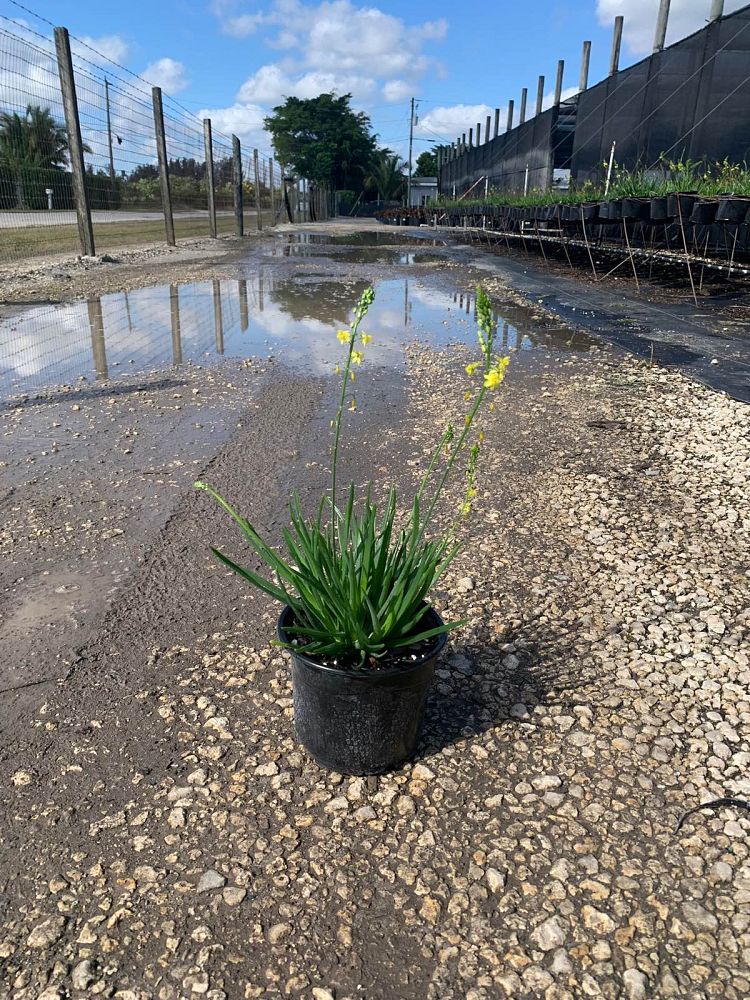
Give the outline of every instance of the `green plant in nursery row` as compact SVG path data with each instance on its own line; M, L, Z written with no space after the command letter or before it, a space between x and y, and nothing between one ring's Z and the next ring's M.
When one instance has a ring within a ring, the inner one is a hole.
M342 378L333 436L330 491L321 499L315 518L305 517L298 494L290 499L290 525L283 530L285 554L281 555L209 484L197 481L196 487L209 493L236 522L249 545L271 572L270 578L243 567L213 547L217 559L255 587L294 609L294 624L287 631L296 636L295 650L344 665L377 665L388 654L435 637L464 623L453 620L435 628L423 628L428 594L459 552L454 527L432 538L429 529L441 494L459 457L467 451L467 487L460 513L469 514L476 491L476 469L481 436L469 447L475 421L486 398L503 381L509 358L494 355L495 326L490 301L480 287L477 291L478 339L481 359L466 366L468 374L479 381L467 397L471 404L459 431L449 424L437 444L407 514L401 518L395 488L390 490L380 515L368 489L360 498L350 483L340 503L337 479L338 459L344 411L356 407L351 391L353 369L364 361L364 350L373 338L359 330L375 295L371 287L362 294L349 329L338 331L338 339L347 346L344 364L336 367Z

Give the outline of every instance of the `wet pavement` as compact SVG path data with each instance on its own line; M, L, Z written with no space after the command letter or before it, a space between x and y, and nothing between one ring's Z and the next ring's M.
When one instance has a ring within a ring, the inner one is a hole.
M354 304L367 284L374 283L377 299L367 322L374 339L369 359L382 368L402 365L404 344L416 341L434 346L474 342L474 294L464 276L437 267L420 274L418 264L447 264L450 251L423 253L422 249L404 250L388 232L383 238L349 241L283 237L270 240L250 262L237 264L238 277L159 285L69 303L31 307L18 312L8 306L0 318L0 395L13 398L85 379L108 384L136 374L176 370L187 364L211 364L222 359L278 358L290 369L325 375L339 356L334 331L347 323ZM529 309L510 303L496 309L501 348L529 352L537 350L587 350L594 340L559 323L549 323Z

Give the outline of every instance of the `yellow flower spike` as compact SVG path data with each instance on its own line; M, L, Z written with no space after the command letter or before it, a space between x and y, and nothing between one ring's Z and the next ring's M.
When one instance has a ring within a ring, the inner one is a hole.
M350 331L346 330L339 330L337 333L337 339L343 344L348 344L351 339L351 335Z
M364 346L367 346L373 339L371 335L362 332L361 337L361 341Z
M473 376L475 372L479 366L479 362L474 362L467 365L465 369L469 376Z
M360 352L356 350L353 350L351 356L352 363L357 365L361 365L364 359L364 355Z

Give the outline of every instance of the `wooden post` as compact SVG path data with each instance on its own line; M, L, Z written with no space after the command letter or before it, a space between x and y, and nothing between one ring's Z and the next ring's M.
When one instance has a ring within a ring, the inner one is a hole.
M208 201L209 223L209 230L211 238L217 238L218 234L217 229L214 174L213 152L212 137L212 128L210 119L203 119L204 141L206 168L207 192Z
M256 198L257 224L258 231L262 231L262 220L261 197L261 193L259 177L259 168L258 151L256 147L253 151L254 174Z
M587 90L588 86L589 69L590 65L591 45L591 41L583 41L581 69L579 83L579 92L583 92Z
M561 101L563 82L565 60L558 60L556 83L555 89L554 106L558 106Z
M510 99L508 103L507 122L506 131L509 132L513 129L514 109L514 100Z
M491 116L487 115L486 119L485 130L485 143L490 142L490 134Z
M214 278L212 282L213 292L213 299L215 330L215 339L217 354L224 355L224 336L220 281Z
M654 41L653 52L656 53L663 50L665 42L668 24L671 0L660 0L660 4L657 19Z
M92 352L97 379L108 379L108 373L104 328L104 323L101 297L88 300L87 306L92 346Z
M497 138L499 134L500 112L500 108L495 108L494 127L494 138Z
M88 195L85 183L85 167L83 155L83 147L68 30L63 27L55 27L54 33L57 59L64 111L72 176L73 193L76 211L81 251L83 255L95 256L95 246Z
M167 245L176 246L169 179L168 164L164 124L162 94L161 87L152 87L152 94L160 183L162 206L164 215Z
M249 324L249 312L248 289L248 284L246 279L240 279L238 282L238 289L240 320L240 328L242 332L247 331Z
M542 112L542 108L544 95L545 81L545 77L540 74L538 81L536 112L537 117Z
M242 174L241 145L240 139L233 133L232 138L233 162L233 199L235 222L235 232L238 237L244 237L243 179Z
M269 161L269 178L270 200L271 226L275 225L276 221L275 195L274 186L274 161L272 157Z
M519 116L519 124L523 124L526 119L527 104L528 96L528 88L523 88L521 95L520 111Z
M177 284L170 284L170 310L173 364L177 365L181 364L183 359L181 337L181 329L179 303L179 292Z
M609 76L613 75L618 72L624 21L623 15L620 15L615 18L613 33L613 37L611 54Z

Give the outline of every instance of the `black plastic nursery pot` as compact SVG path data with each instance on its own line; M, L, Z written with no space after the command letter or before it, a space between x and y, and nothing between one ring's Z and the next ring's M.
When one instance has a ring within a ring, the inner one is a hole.
M750 200L743 198L735 198L730 197L723 198L719 201L715 217L717 222L740 225L745 222L750 204Z
M291 649L294 719L297 738L319 765L342 774L361 775L379 774L395 769L415 753L420 736L428 694L433 680L436 661L446 642L444 634L435 638L427 651L406 665L382 669L363 668L358 670L329 666ZM285 607L279 619L278 634L282 642L289 643L292 637L287 630L293 625L293 609ZM424 631L442 625L442 618L431 608L426 608L423 624Z

